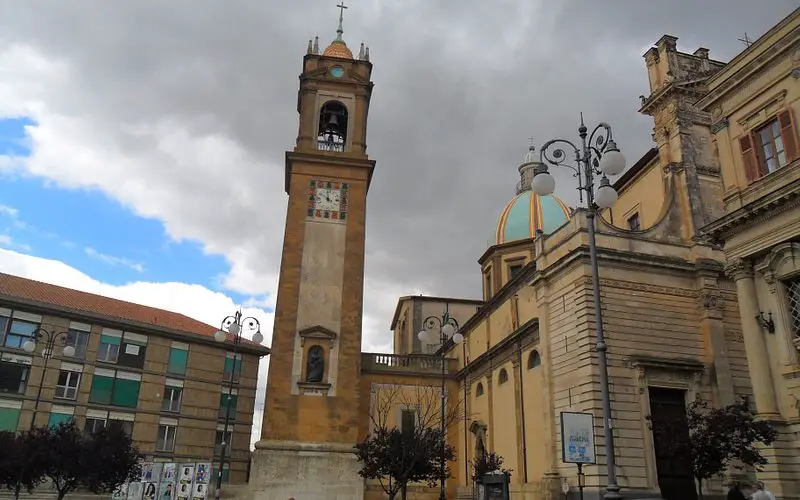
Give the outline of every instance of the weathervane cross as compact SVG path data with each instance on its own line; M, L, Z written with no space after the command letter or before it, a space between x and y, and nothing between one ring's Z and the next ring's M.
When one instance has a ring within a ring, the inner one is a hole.
M349 8L342 2L336 6L339 8L340 8L340 23L343 19L343 10Z
M748 49L753 43L754 42L750 40L746 32L745 33L743 38L739 38L738 41L743 42Z

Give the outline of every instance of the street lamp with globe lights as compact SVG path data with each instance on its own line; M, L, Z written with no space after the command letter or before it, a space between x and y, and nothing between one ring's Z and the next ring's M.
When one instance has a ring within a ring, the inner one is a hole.
M555 189L555 180L548 170L547 164L566 167L572 170L578 181L578 189L581 203L586 196L588 234L596 326L596 350L598 355L604 424L604 441L607 459L607 482L606 491L603 498L607 500L621 498L616 478L613 430L608 377L607 348L603 327L595 230L595 222L598 210L610 208L617 202L618 195L606 176L614 176L622 173L626 166L625 159L612 137L611 127L605 123L600 123L589 135L581 113L581 123L578 129L580 140L580 147L565 139L550 140L543 145L540 152L540 165L535 168L530 188L538 195L551 195ZM574 154L575 165L564 163L568 160L565 148ZM596 176L600 176L599 186L595 189L594 182Z
M43 328L38 328L32 332L31 337L22 344L22 349L26 352L33 353L40 344L44 344L41 353L44 361L30 425L31 431L35 426L35 420L37 415L43 387L46 372L49 361L55 354L55 346L56 342L60 343L62 347L61 354L66 357L71 357L75 355L75 348L67 344L70 334L68 331L56 332L47 330Z
M419 341L429 344L440 344L441 362L441 419L440 423L441 441L440 500L446 500L445 491L445 481L446 465L444 460L446 443L446 343L451 340L454 346L463 342L464 338L460 332L458 323L446 310L442 317L430 316L423 321L423 328L418 335Z
M221 491L223 472L226 455L228 428L230 420L231 401L234 385L238 385L238 378L236 377L239 347L245 332L252 333L251 339L254 343L259 344L263 343L264 337L260 330L260 323L255 317L243 317L240 310L233 315L228 316L222 320L220 329L214 335L215 342L224 343L230 339L233 346L233 364L229 387L220 452L219 465L217 472L215 498L219 500ZM240 363L237 369L241 369Z

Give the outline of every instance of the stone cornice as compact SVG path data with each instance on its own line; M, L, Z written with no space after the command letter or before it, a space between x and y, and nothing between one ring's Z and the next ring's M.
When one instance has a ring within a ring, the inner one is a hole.
M376 161L360 155L357 156L347 152L333 152L313 150L303 150L299 151L286 151L285 156L285 192L289 194L292 166L296 162L323 165L329 167L341 167L367 170L367 189L369 187Z
M743 51L707 82L710 88L708 94L697 102L697 108L707 109L743 82L749 77L782 53L790 48L793 43L797 41L800 36L800 24L779 40L765 48L760 55L733 73L729 74L738 63L737 59L758 48L751 46L749 50ZM716 80L720 78L724 79L718 86L713 86ZM774 27L771 31L784 24L785 21Z
M521 288L527 284L536 271L536 266L535 262L530 262L510 280L496 293L477 310L475 314L466 321L460 328L461 333L467 338L471 330L483 320L503 304L515 293ZM443 347L449 351L454 344L447 344Z
M516 354L519 349L523 349L539 341L539 318L533 318L521 326L515 331L470 362L454 375L457 380L464 380L468 383L472 380L486 376L491 378L491 369L495 366L507 362L510 357Z
M710 235L716 242L724 242L733 236L754 226L762 223L784 212L800 207L800 178L732 212L731 212L702 228L700 232ZM754 185L749 189L756 189L759 187Z

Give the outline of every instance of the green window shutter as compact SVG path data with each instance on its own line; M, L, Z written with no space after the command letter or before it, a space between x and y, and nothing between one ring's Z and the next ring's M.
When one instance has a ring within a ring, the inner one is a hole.
M219 418L225 418L227 414L228 394L223 393L220 396ZM237 413L238 396L234 394L230 398L230 418L235 418Z
M0 407L0 431L12 431L12 432L17 430L20 413L20 409L14 408L4 408Z
M171 348L169 358L168 366L167 370L169 374L185 375L188 361L188 351L181 349Z
M140 388L140 381L116 378L111 403L113 405L133 408L137 407Z
M113 337L104 335L101 334L100 339L100 343L108 344L113 345L118 345L118 347L121 343L121 338L117 337Z
M230 358L226 358L225 360L224 371L226 373L232 372L233 362L234 360Z
M110 404L111 402L112 391L114 383L114 378L95 374L93 377L89 398L89 402L93 403Z
M73 416L68 414L51 413L49 417L48 426L55 426L63 422L65 422L73 418Z

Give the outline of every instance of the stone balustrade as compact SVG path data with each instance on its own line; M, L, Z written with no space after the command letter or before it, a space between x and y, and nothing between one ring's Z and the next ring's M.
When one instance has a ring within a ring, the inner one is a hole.
M403 355L380 353L362 353L362 371L373 372L399 372L433 374L441 374L442 366L442 358L438 356L421 354L415 354ZM458 361L454 358L446 358L446 373L452 375L458 370Z

